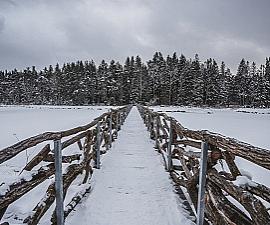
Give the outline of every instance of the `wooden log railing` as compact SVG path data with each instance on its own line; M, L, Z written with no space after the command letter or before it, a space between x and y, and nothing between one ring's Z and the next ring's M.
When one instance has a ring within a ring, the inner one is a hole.
M183 187L189 196L195 212L197 206L201 148L201 142L207 142L209 147L208 152L206 182L205 215L207 221L217 225L226 224L230 225L241 224L245 225L254 224L259 225L266 224L270 224L269 210L266 205L270 203L270 188L262 184L259 184L253 181L248 182L244 186L234 184L234 182L241 173L235 162L235 156L240 157L264 168L270 170L270 150L259 148L232 138L229 138L222 135L210 132L206 130L200 131L196 131L185 128L174 118L163 113L159 113L141 105L137 105L140 113L150 133L150 137L155 140L157 150L162 154L164 161L166 167L176 185ZM216 165L220 162L227 165L229 171L218 171ZM172 145L172 155L168 158L168 146L170 138L170 127L171 125ZM172 158L172 166L168 169L168 159ZM241 208L245 207L245 213ZM235 201L230 201L231 197Z
M55 174L54 155L54 151L51 149L49 141L58 140L65 137L65 141L62 142L62 151L66 148L72 145L77 145L81 153L79 153L62 156L62 163L68 165L63 176L63 187L64 197L73 181L78 178L78 174L84 174L83 179L80 184L82 187L79 192L75 194L71 200L65 208L64 217L66 218L69 214L76 206L85 194L89 192L91 186L90 183L91 176L94 170L94 166L96 158L96 154L95 148L97 140L97 125L99 122L100 128L100 137L101 154L104 154L111 146L111 142L115 140L119 131L132 106L124 106L105 113L95 119L89 124L64 131L56 132L48 132L31 137L15 144L0 151L0 164L12 159L24 151L39 144L46 143L39 153L32 158L22 170L20 174L23 174L26 170L28 174L28 180L20 179L11 183L7 184L2 180L0 185L7 185L6 192L0 194L0 220L4 216L6 211L10 204L15 204L18 199L25 195L31 190L44 182L50 177ZM55 186L52 182L48 187L44 196L34 208L30 216L26 218L19 218L26 224L37 225L42 217L55 201ZM51 220L51 224L56 224L55 213L53 213ZM29 173L36 168L32 173L32 178L29 180Z

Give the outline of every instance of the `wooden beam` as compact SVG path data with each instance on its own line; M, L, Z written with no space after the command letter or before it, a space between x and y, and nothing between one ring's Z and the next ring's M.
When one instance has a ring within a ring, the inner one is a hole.
M50 144L46 144L48 145L45 145L41 151L29 162L27 164L23 169L22 171L26 170L29 171L30 171L43 160L44 157L48 155L51 150L50 148Z
M254 224L259 225L264 224L268 224L270 220L270 216L267 211L266 207L256 198L249 192L242 188L235 185L231 182L227 181L226 179L219 175L217 171L215 169L211 169L208 173L208 178L220 188L227 192L230 195L242 204L249 213L252 219Z
M37 173L33 173L32 178L31 180L25 180L23 179L19 181L15 182L9 186L8 190L5 194L5 195L0 196L0 209L2 209L6 207L12 203L17 200L25 194L44 181L49 177L54 174L54 164L50 164L49 166L43 167L40 168Z

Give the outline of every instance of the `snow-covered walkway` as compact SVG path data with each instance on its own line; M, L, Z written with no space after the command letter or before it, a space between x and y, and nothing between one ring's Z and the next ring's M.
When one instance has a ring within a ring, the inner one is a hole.
M195 224L186 218L187 214L181 206L168 175L165 171L159 154L153 148L154 143L150 140L149 135L136 107L133 107L124 124L118 138L109 152L102 156L102 169L94 171L92 190L89 196L77 207L75 212L67 218L66 224L72 225L76 224L81 225L164 225L184 225Z

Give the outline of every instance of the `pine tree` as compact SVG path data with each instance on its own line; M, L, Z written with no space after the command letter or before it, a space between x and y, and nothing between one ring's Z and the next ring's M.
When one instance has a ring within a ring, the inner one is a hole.
M248 101L247 96L248 98L248 92L250 83L250 79L248 78L249 68L248 63L243 59L242 59L239 65L235 78L235 86L238 91L237 98L237 100L238 104L244 106Z
M191 99L190 104L200 106L203 104L203 77L200 64L198 55L196 54L194 59L191 64L190 70L192 85L193 92L190 101Z
M95 99L97 100L95 102L98 104L102 104L102 103L106 104L107 102L108 97L107 94L107 81L106 83L108 68L108 64L104 61L106 60L102 60L102 61L98 68L97 73L97 80L96 87L97 87Z

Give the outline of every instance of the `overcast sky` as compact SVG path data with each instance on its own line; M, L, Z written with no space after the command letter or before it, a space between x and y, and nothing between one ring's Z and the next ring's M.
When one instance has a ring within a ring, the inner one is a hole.
M127 55L141 55L144 61L150 59L155 51L160 51L165 55L172 54L175 50L178 54L182 53L189 58L198 52L201 62L210 57L215 58L219 62L224 61L234 72L242 58L262 64L270 54L270 0L131 0L0 0L0 69L11 69L16 68L21 69L29 66L36 65L38 69L51 64L68 62L76 60L86 60L93 59L97 64L102 59L110 60L115 59L123 63Z

